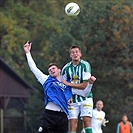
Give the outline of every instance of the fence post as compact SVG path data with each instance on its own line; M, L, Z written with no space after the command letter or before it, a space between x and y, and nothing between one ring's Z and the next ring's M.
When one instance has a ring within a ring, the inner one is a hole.
M24 109L24 133L26 133L27 126L26 119L26 113L27 113Z
M0 109L0 113L1 123L1 133L4 133L4 116L3 109Z

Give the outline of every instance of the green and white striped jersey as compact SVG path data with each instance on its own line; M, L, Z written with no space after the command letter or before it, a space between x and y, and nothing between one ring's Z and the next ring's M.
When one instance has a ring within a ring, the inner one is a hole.
M88 81L88 80L90 76L91 71L91 67L89 63L88 62L81 59L80 63L78 65L74 66L72 63L72 61L66 64L63 68L61 73L63 81L64 80L68 80L72 82L70 83L76 83L74 84L82 83L84 81ZM74 103L76 102L80 102L85 100L89 97L94 97L93 96L91 91L88 96L88 97L83 97L79 95L75 95L74 93L73 97L73 101Z

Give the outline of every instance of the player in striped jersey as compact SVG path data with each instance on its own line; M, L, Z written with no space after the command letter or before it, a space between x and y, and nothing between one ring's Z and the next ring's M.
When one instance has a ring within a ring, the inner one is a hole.
M88 62L81 59L82 54L80 48L76 45L75 45L70 48L70 56L72 60L72 61L68 63L63 67L62 72L62 79L66 80L70 80L72 82L67 84L67 85L73 87L71 88L76 88L75 91L79 89L84 89L88 84L88 79L90 79L94 82L96 79L95 77L91 77L91 67L89 63ZM68 109L69 109L69 133L76 133L78 116L80 112L80 117L83 117L84 126L85 126L86 133L92 133L91 122L92 113L93 107L93 98L92 92L85 96L81 95L80 93L78 94L73 91L73 101L71 105ZM92 85L91 86L92 88Z

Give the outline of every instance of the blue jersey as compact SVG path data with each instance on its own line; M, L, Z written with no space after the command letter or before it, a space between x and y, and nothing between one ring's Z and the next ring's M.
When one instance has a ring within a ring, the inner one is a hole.
M44 102L45 102L45 106L48 102L52 102L56 104L61 107L61 108L68 116L68 101L72 96L72 94L71 87L67 86L61 82L51 76L50 75L46 81L45 81L43 85L45 97Z
M27 53L26 55L28 63L29 66L31 70L34 74L35 76L42 85L44 90L45 97L44 98L45 106L48 102L52 102L56 104L67 114L68 114L68 100L72 97L72 93L71 88L67 86L61 82L54 78L45 74L38 69L30 53Z

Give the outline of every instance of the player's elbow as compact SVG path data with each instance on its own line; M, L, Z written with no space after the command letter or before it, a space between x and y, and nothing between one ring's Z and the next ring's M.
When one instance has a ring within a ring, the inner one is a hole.
M82 87L81 87L83 90L87 87L88 83L89 82L83 82L82 85Z

